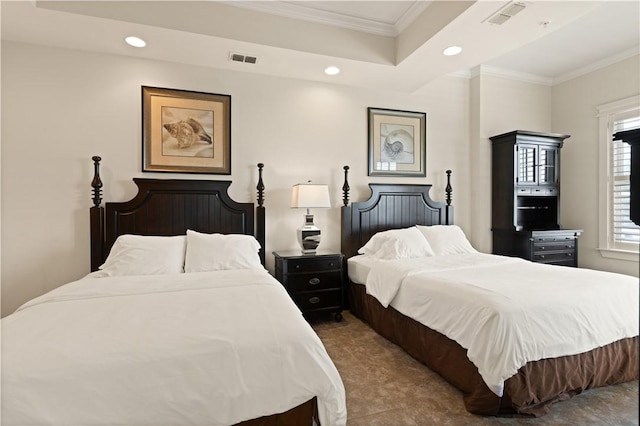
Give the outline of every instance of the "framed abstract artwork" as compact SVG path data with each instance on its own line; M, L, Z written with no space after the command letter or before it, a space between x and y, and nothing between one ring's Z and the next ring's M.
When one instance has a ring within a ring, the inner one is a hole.
M143 124L142 128L143 154L143 172L173 172L186 173L231 174L231 96L190 91L142 86Z
M375 108L369 107L368 112L368 176L389 176L426 177L426 113Z

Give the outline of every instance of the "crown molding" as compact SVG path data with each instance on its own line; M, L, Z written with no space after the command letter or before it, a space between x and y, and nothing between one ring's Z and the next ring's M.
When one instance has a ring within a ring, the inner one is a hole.
M297 4L280 1L221 1L228 5L281 16L288 18L305 20L311 22L389 37L395 37L413 22L417 16L428 7L431 1L416 1L411 6L393 25L369 19L350 16L338 13L320 10Z
M557 77L553 79L553 85L562 83L611 65L637 55L640 55L640 49L637 45L636 47L631 48L586 66Z
M415 1L405 13L396 21L395 26L396 36L398 35L408 27L424 10L428 8L431 3L436 0L425 0L421 1Z
M520 72L494 67L484 65L480 65L470 69L470 79L482 75L493 76L507 79L529 83L551 86L553 82L552 79L532 74Z

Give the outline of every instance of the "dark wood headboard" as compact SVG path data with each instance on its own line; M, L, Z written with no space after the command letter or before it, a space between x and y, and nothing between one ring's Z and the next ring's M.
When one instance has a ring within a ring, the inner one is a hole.
M245 234L255 236L261 246L260 259L265 265L265 230L264 185L262 179L263 163L258 164L259 178L257 187L258 193L258 206L256 210L253 203L240 203L231 199L227 192L232 181L158 179L136 178L132 179L138 187L138 192L130 201L105 203L104 207L100 205L102 200L101 196L102 182L99 175L100 157L93 157L95 170L92 184L94 205L90 210L91 242L91 270L95 271L106 259L117 237L124 234L168 236L184 235L188 229L204 233Z
M369 183L372 193L368 201L349 203L348 166L344 166L345 174L343 190L343 201L341 222L342 226L341 241L341 249L347 258L356 255L358 249L362 247L375 233L391 229L405 228L415 225L436 225L453 224L453 207L451 203L452 189L450 183L451 170L447 170L446 202L436 202L428 195L432 185L404 184L383 184Z

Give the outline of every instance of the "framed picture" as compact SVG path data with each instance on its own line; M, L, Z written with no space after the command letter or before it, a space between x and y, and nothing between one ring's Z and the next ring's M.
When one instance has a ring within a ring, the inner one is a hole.
M368 176L393 176L426 177L426 113L375 108L369 107L368 112Z
M190 173L231 174L231 116L231 95L225 95L142 86L143 125L142 129L143 151L143 172L171 172Z

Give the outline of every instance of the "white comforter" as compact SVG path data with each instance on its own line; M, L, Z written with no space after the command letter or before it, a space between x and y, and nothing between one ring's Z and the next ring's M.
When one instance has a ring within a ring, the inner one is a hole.
M321 342L278 282L263 270L240 270L159 276L96 278L88 277L61 287L22 306L18 311L2 320L2 421L3 425L208 425L225 425L286 411L316 396L322 425L346 424L345 392L341 379Z
M469 357L490 389L500 397L503 392L504 382L528 362L549 358L582 353L622 339L637 336L639 327L639 279L625 275L585 269L546 265L509 257L476 253L389 261L367 262L370 271L366 280L367 292L377 298L384 307L390 305L400 312L445 335L467 349Z

